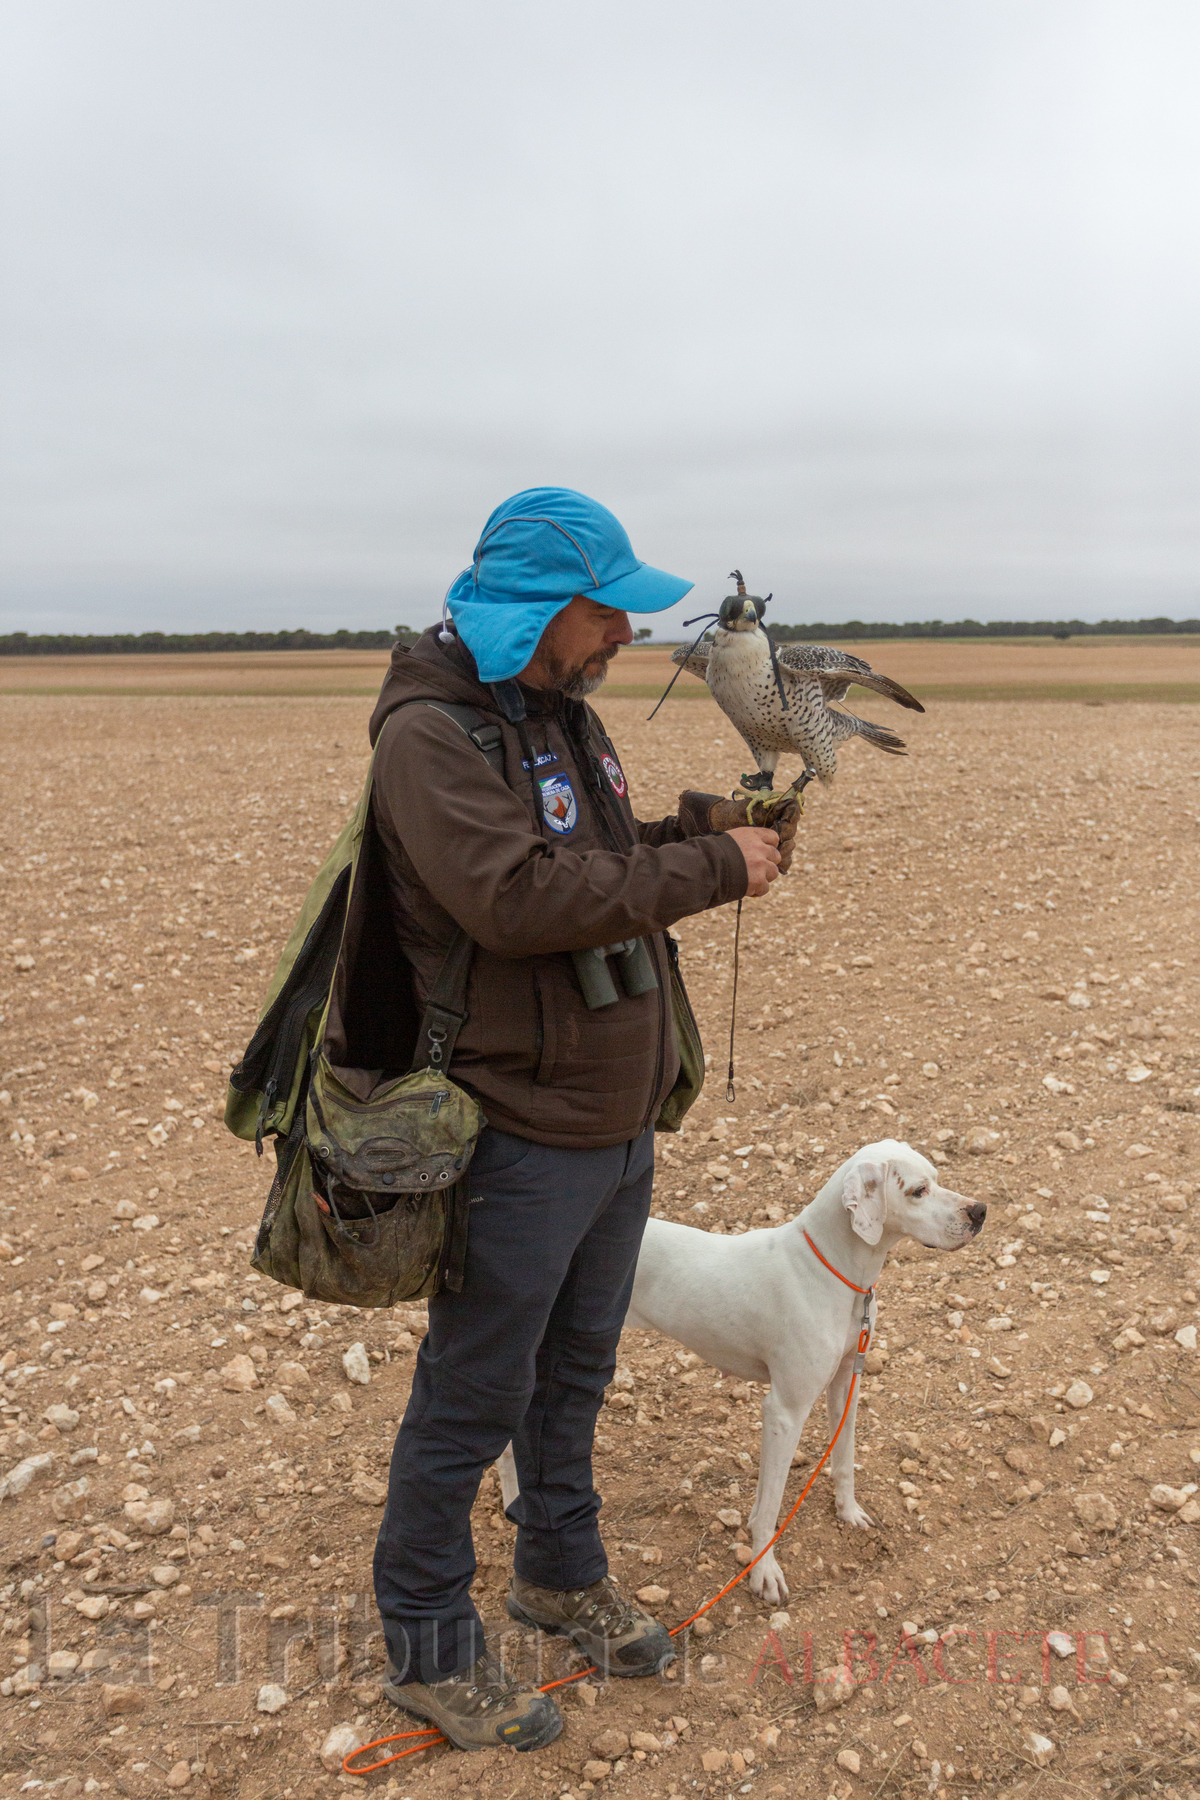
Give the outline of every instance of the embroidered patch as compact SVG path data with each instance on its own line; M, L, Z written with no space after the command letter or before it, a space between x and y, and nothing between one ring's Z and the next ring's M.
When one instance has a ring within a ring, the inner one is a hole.
M578 809L575 795L568 776L564 773L558 773L540 780L543 808L546 821L552 830L562 835L570 834L578 820Z
M617 796L622 798L626 795L627 784L620 766L614 757L604 753L601 757L602 765Z
M547 751L536 755L534 766L539 768L559 761L555 753ZM530 764L527 759L522 759L522 770L529 770Z

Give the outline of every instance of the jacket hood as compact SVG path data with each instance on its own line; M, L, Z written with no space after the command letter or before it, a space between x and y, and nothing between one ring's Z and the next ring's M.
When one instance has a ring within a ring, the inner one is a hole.
M369 724L369 738L373 747L387 718L398 706L412 701L431 699L472 706L492 716L499 717L494 697L480 681L474 660L465 644L457 636L448 646L438 642L439 626L430 626L410 649L399 644L393 649L390 665Z
M390 666L369 724L369 739L373 747L388 716L399 706L417 700L441 700L472 707L498 721L506 717L491 690L481 681L473 654L457 633L447 645L440 641L441 626L430 626L410 649L397 644L393 649ZM562 714L569 718L587 711L582 702L568 700L557 690L519 687L527 718L534 719Z

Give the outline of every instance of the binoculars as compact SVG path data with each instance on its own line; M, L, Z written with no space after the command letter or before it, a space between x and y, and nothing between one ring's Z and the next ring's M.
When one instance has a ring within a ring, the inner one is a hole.
M632 997L656 990L658 983L655 968L644 939L634 939L570 953L586 1005L592 1011L615 1004L621 997L609 966L609 958L614 962L625 997Z

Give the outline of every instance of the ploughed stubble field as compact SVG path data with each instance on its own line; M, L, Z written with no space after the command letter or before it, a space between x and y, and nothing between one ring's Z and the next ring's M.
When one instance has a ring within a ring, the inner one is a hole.
M713 1231L737 1233L792 1215L851 1150L885 1135L908 1139L938 1161L948 1184L990 1204L984 1236L957 1257L912 1249L888 1265L861 1418L859 1494L875 1529L839 1526L824 1475L782 1543L788 1610L773 1615L739 1588L685 1641L666 1679L560 1689L567 1728L554 1747L526 1757L434 1751L369 1778L391 1796L581 1796L1178 1795L1200 1794L1200 1355L1197 958L1199 710L1188 706L944 702L906 726L907 762L851 747L834 791L811 796L793 874L744 914L738 1102L724 1100L733 909L680 925L685 968L711 1055L711 1087L679 1138L661 1138L657 1210ZM248 1036L279 945L364 776L367 698L25 697L0 700L6 802L0 1039L3 1460L0 1464L0 1792L310 1796L350 1786L326 1740L337 1725L371 1739L405 1727L382 1699L369 1567L393 1434L405 1404L423 1308L376 1314L311 1304L248 1269L269 1168L222 1131L223 1078ZM614 1574L674 1623L737 1573L755 1476L760 1394L661 1341L630 1332L599 1428L597 1471ZM748 761L710 701L671 704L647 727L642 699L600 698L643 817L661 816L684 785L728 790ZM490 1473L475 1511L481 1605L500 1630L512 1535ZM570 1667L565 1648L510 1632L505 1653L549 1679ZM824 1448L824 1418L812 1420L785 1505Z

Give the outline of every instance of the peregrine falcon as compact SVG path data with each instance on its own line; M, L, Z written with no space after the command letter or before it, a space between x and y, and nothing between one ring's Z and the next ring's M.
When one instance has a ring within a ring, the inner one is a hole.
M874 672L864 660L837 649L801 642L775 648L759 622L766 602L747 594L740 572L734 571L738 592L722 601L713 643L673 652L673 662L707 682L714 698L753 753L759 773L742 777L743 789L771 790L779 754L795 750L826 785L836 773L836 744L857 734L887 754L906 754L904 741L884 727L830 707L830 702L841 702L853 684L865 686L918 713L925 710L919 701L895 681Z

